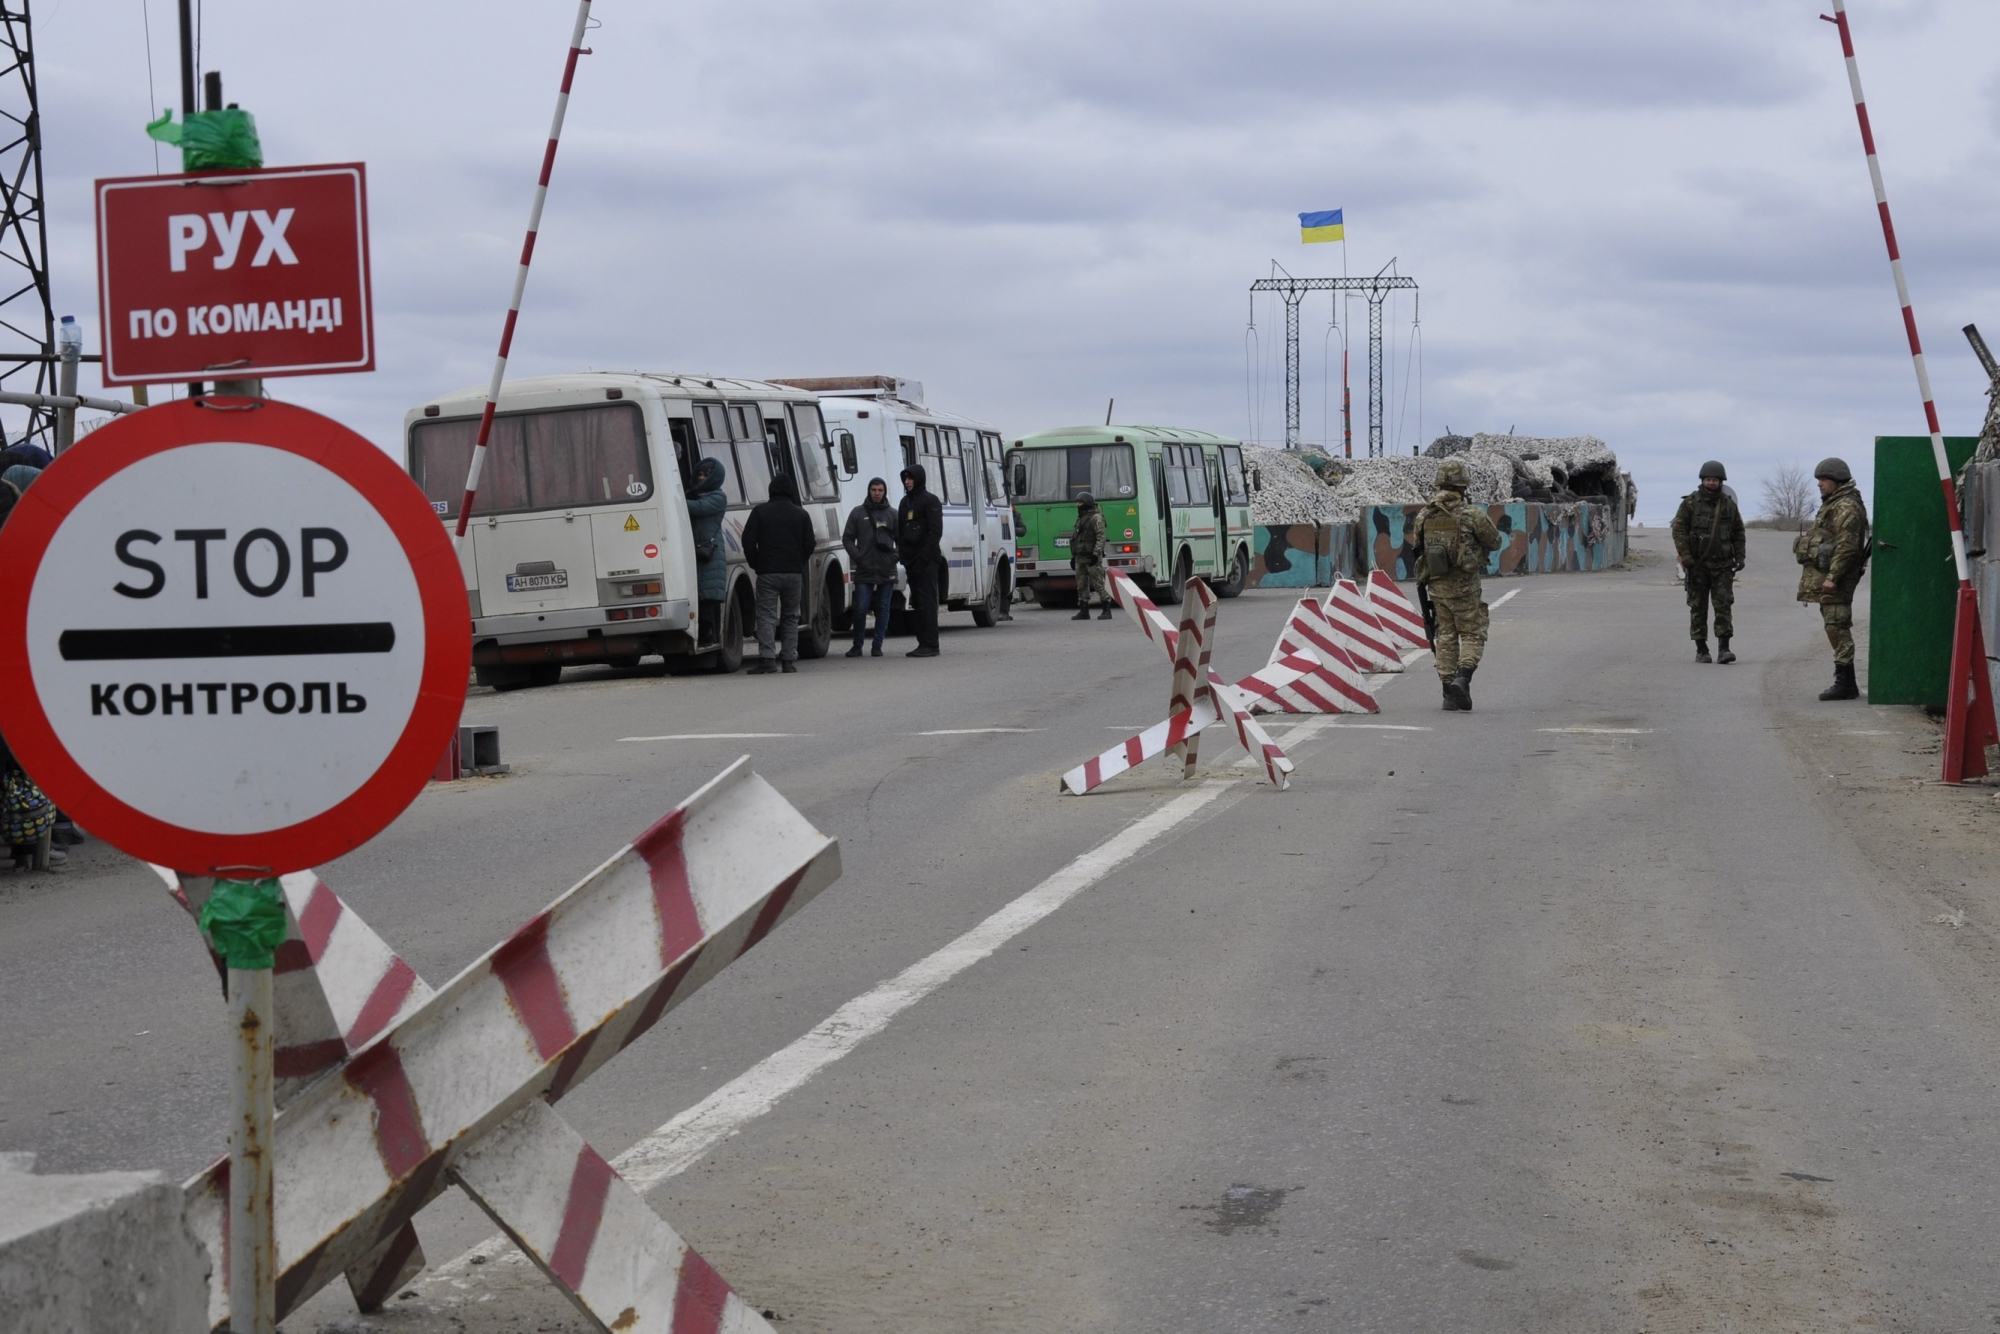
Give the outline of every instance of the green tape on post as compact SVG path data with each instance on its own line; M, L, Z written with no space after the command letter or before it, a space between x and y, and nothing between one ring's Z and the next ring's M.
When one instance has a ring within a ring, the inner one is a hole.
M253 881L217 880L196 921L215 951L223 957L232 970L257 970L273 968L275 951L287 936L286 906L279 883L275 878Z

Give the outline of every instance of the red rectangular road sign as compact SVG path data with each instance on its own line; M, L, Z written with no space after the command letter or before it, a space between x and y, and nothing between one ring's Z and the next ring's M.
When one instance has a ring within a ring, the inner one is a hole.
M364 371L374 368L364 166L357 163L184 175L108 179L95 182L104 381L114 384Z

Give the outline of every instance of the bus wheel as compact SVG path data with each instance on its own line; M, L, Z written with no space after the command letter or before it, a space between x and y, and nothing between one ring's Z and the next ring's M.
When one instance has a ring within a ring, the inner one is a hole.
M745 613L739 586L736 593L725 599L721 616L719 646L714 656L713 670L722 674L734 673L743 666Z
M990 628L996 624L1003 608L1003 571L996 567L985 599L970 608L975 626L981 628Z
M1188 581L1193 578L1193 564L1191 551L1184 547L1176 564L1170 587L1170 594L1172 602L1177 605L1183 600Z
M1214 588L1218 596L1224 598L1233 598L1241 594L1247 585L1249 560L1246 550L1239 545L1232 560L1227 580Z
M798 657L806 659L825 658L833 642L833 608L840 586L838 575L829 576L822 590L818 603L805 624L800 627L797 646Z
M534 664L527 669L527 679L525 684L531 687L545 687L557 684L560 680L563 666L559 663L549 662Z

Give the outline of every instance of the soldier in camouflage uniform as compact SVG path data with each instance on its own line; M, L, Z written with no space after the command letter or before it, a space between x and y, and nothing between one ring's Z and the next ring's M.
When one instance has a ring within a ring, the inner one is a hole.
M1471 711L1469 683L1483 656L1489 624L1488 608L1481 599L1481 578L1489 553L1502 546L1502 538L1484 507L1468 503L1463 495L1471 479L1464 461L1449 457L1438 466L1435 495L1417 517L1418 535L1412 558L1420 584L1427 588L1435 613L1434 662L1443 687L1443 710Z
M1684 577L1697 663L1711 663L1708 641L1708 607L1712 600L1719 661L1726 664L1737 660L1730 646L1733 629L1733 575L1745 568L1746 529L1735 501L1723 485L1727 474L1721 462L1711 460L1700 467L1700 488L1683 499L1670 529Z
M1106 572L1107 538L1106 521L1092 494L1086 491L1078 495L1078 520L1071 537L1070 550L1072 563L1076 572L1079 610L1072 619L1089 620L1089 598L1094 593L1098 598L1101 620L1113 619L1113 613Z
M1870 527L1864 503L1843 459L1827 458L1814 471L1823 500L1813 525L1795 540L1794 551L1803 568L1796 598L1820 606L1826 635L1834 651L1835 683L1818 697L1825 701L1855 699L1859 694L1855 678L1852 621L1853 594L1872 553Z

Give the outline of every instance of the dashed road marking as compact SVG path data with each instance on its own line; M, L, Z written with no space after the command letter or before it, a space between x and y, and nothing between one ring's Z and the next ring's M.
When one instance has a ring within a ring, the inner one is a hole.
M1023 734L1037 732L1045 729L1034 728L989 727L985 728L942 729L906 734L917 736L944 736L990 734Z
M1625 728L1582 726L1538 728L1538 733L1575 734L1628 735L1650 734L1655 730L1650 728Z
M798 734L767 732L732 732L734 733L678 734L621 737L620 742L645 742L707 740L778 739L802 737L810 737L817 734Z

